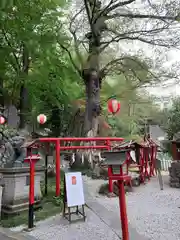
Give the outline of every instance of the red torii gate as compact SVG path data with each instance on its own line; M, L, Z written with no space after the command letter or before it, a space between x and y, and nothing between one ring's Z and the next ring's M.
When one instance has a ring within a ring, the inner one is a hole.
M39 138L39 141L42 143L53 143L55 144L56 160L56 196L59 196L60 194L60 154L61 150L65 150L86 149L104 149L111 150L111 141L115 141L119 142L124 140L123 138L115 137L99 137L89 138L83 137L79 138L73 137L64 137L66 138L61 137L59 138ZM104 145L100 145L92 146L93 145L85 146L61 146L61 143L64 142L74 142L77 141L82 142L80 141L87 142L100 141L104 141ZM112 186L112 181L113 180L109 179L109 187L111 190Z

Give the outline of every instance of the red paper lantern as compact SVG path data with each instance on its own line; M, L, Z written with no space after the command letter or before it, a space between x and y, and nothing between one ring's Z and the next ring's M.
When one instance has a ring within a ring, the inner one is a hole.
M5 118L2 116L0 116L0 123L1 125L5 123Z
M41 114L37 116L37 120L39 124L44 124L47 120L47 119L46 115L42 114Z
M119 103L117 99L111 99L109 100L108 101L108 111L114 115L118 113L120 110L120 106L121 108L120 101Z

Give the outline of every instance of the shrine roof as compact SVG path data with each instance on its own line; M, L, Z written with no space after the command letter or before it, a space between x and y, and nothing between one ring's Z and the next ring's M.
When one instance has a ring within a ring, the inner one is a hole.
M21 148L25 148L33 146L36 142L38 140L32 140L34 141L29 141L24 143L21 147Z
M105 151L101 153L101 155L104 159L105 157L105 159L102 164L103 165L122 165L126 160L126 152L129 150L121 150L119 151Z

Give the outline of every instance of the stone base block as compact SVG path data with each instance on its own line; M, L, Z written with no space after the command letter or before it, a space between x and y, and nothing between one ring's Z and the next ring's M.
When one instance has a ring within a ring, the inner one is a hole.
M4 182L4 186L2 196L2 214L5 215L17 214L23 211L28 209L29 201L29 185L30 181L29 176L29 167L23 167L19 168L6 168L0 169L0 173L2 173ZM34 190L35 202L37 206L40 205L41 199L42 197L41 190L40 186L41 178L43 175L44 169L41 167L37 168L36 167L35 178L35 186Z
M28 202L28 198L26 202L27 203L18 204L14 205L10 205L2 206L2 216L16 215L19 214L24 211L28 210L29 205ZM39 200L40 201L36 201L35 204L34 208L37 209L35 208L40 208L41 206L41 201Z

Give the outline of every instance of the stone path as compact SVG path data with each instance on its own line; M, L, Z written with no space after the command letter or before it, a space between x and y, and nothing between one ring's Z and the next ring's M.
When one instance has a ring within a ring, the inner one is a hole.
M87 217L86 222L81 222L69 224L67 220L63 219L62 216L58 215L41 222L37 223L36 228L31 232L27 234L33 237L38 240L49 240L51 237L54 240L90 240L88 239L99 240L101 239L106 240L117 240L121 239L122 234L121 232L121 228L119 215L119 211L115 212L107 208L102 204L98 200L98 194L90 189L88 183L89 179L84 176L84 190L86 202L88 207L86 207L86 213ZM149 240L137 233L137 231L131 226L129 226L130 240ZM103 180L97 181L92 179L93 183L93 187L98 191L98 186L104 182ZM111 201L111 199L108 200Z
M30 236L27 236L22 233L15 233L11 231L8 229L4 228L0 228L0 240L36 240L36 239Z
M133 192L127 194L127 206L129 222L129 228L130 240L176 240L180 239L180 230L179 226L180 218L180 198L179 189L172 189L165 184L164 191L160 191L157 179L152 179L148 184L135 188ZM93 180L87 177L83 177L84 181L84 192L87 205L86 210L87 219L85 223L81 222L70 224L59 215L38 223L35 229L31 232L26 234L26 236L34 237L37 240L49 240L51 237L54 240L89 240L90 238L94 240L110 240L108 239L115 240L121 239L122 236L120 223L118 198L114 198L110 199L99 195L97 191L99 187L105 181L101 180Z
M156 178L152 178L147 184L133 189L133 192L127 194L126 200L127 202L128 218L130 222L130 235L131 233L131 225L135 228L137 232L143 236L148 238L152 240L176 240L180 239L180 229L179 225L180 219L180 189L170 188L168 184L169 176L163 176L164 182L164 191L160 190L158 182ZM96 200L107 209L113 213L119 212L119 206L118 199L114 198L110 199L106 197L99 196ZM87 184L92 196L96 194L96 188L93 183L94 180L86 179Z
M9 237L2 233L0 233L0 240L15 240L13 239L10 237Z

